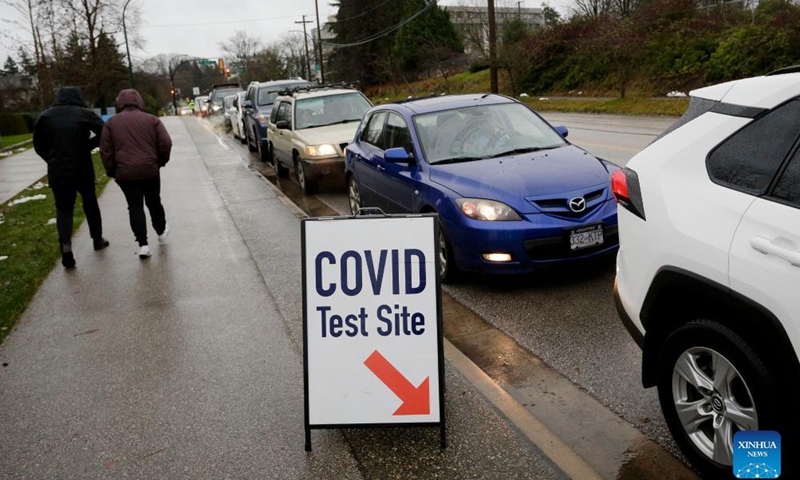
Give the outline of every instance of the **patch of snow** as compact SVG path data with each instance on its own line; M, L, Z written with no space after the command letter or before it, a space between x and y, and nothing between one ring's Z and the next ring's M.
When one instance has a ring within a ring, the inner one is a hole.
M56 218L50 218L46 224L47 225L51 225L56 224Z
M92 153L96 153L99 152L100 148L99 150L99 147L94 149L90 152Z
M12 155L14 153L11 151L7 151L5 152L0 152L0 157L4 157Z
M522 93L518 96L521 98L525 98L530 96L526 93Z
M581 91L577 92L577 95L583 95L583 93L584 92Z
M0 256L0 261L3 261L8 259L10 257L6 256Z
M19 148L13 151L16 153L23 152L27 149L23 148Z
M678 98L687 97L686 93L675 90L670 92L666 94L667 97L672 98Z
M30 187L34 190L39 190L45 187L46 187L46 185L40 182L38 182Z
M539 97L538 101L548 101L551 100L547 97Z
M9 207L15 206L15 205L27 203L27 202L37 200L42 200L47 198L47 196L43 194L39 194L33 196L27 197L23 197L13 201L8 204Z

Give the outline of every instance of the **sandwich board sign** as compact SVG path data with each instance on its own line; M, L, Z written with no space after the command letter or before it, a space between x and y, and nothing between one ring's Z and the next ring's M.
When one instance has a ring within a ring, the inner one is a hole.
M440 426L440 445L445 448L444 377L441 300L441 288L439 279L438 222L436 214L426 215L385 215L303 219L302 225L302 251L305 429L305 451L311 451L311 429L381 427L409 427Z

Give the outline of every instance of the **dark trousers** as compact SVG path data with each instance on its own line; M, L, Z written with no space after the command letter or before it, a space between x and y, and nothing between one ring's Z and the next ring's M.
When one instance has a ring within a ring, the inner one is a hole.
M74 210L77 194L81 194L83 208L92 238L98 240L102 238L102 219L97 199L94 181L79 182L51 185L54 195L57 213L56 219L60 245L71 245L71 238L73 227L73 220Z
M129 213L130 225L136 239L140 246L148 245L146 220L143 203L147 205L150 215L153 227L158 235L164 232L166 225L165 212L160 197L160 175L149 179L117 181L125 196L127 201Z

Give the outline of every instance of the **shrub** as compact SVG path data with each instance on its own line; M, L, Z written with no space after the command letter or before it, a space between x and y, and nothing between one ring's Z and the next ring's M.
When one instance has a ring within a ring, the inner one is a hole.
M19 135L29 133L30 131L23 115L17 114L0 114L0 136L13 135Z

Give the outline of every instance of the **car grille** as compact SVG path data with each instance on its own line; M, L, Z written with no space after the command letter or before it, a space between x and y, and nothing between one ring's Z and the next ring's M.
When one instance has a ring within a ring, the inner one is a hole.
M523 242L523 246L532 260L538 261L573 258L577 258L589 255L605 249L619 243L618 229L617 225L604 227L603 237L605 242L601 245L577 250L571 250L569 242L569 229L565 230L563 236L535 239L530 239Z
M579 218L587 215L599 207L603 202L605 191L605 187L588 193L583 196L586 202L586 209L580 212L573 212L569 207L568 201L571 199L562 197L558 198L536 199L530 201L538 207L542 212L568 218Z

